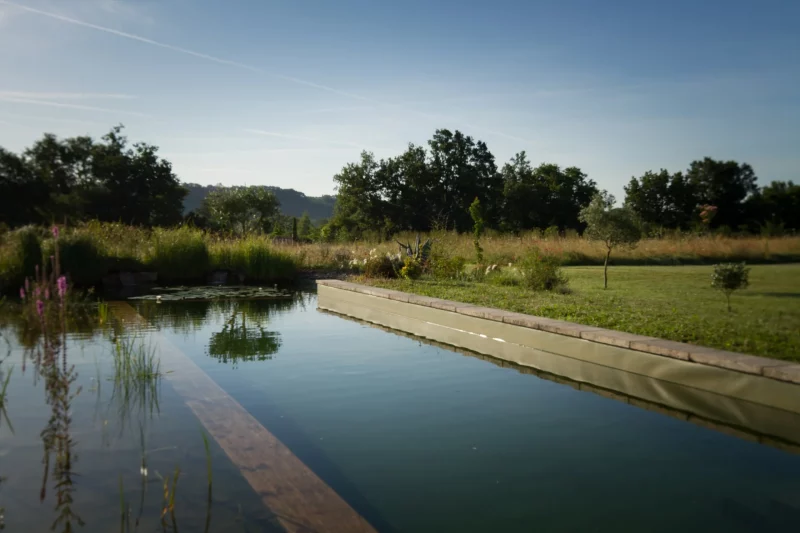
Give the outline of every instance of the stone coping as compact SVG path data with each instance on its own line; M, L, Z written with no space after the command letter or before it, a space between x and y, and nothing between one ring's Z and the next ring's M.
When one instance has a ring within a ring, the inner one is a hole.
M558 320L446 300L388 289L379 288L345 281L343 280L317 280L317 284L376 297L429 307L464 315L582 339L591 342L599 343L681 360L688 362L731 370L791 383L800 384L800 364L727 351L650 337Z

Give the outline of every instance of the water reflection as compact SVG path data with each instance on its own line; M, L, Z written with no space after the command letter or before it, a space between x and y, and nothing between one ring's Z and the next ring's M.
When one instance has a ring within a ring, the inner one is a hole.
M251 317L248 325L248 315L246 311L235 310L221 331L210 336L207 354L223 363L232 363L235 367L239 361L264 361L270 359L278 350L281 344L279 333L266 330L258 316Z
M130 302L145 319L159 329L166 328L178 333L190 333L201 329L210 322L222 317L226 320L235 312L243 313L252 322L266 323L269 318L290 311L297 306L303 308L307 303L308 295L303 295L299 293L283 299L255 300L223 300L164 302L148 300Z
M223 327L220 331L212 333L208 342L206 353L220 362L237 366L239 362L265 361L271 359L279 350L282 343L280 333L267 329L270 319L279 314L290 311L296 307L305 307L308 296L297 294L290 298L263 300L232 300L165 302L143 301L135 303L139 313L158 328L167 328L173 331L186 334L197 331L211 323L219 323Z

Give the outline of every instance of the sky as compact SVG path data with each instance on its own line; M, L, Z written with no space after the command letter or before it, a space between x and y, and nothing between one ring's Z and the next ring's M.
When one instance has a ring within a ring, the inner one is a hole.
M425 145L438 128L457 129L487 143L500 167L522 149L534 164L545 162L579 167L601 187L622 198L625 183L648 170L685 170L692 160L707 157L751 163L762 185L774 180L799 180L800 159L800 1L746 0L400 0L0 0L0 147L19 152L49 131L63 137L89 134L98 138L121 122L129 139L156 145L184 183L274 185L314 195L334 193L333 175L367 149L380 158L400 154L409 143Z

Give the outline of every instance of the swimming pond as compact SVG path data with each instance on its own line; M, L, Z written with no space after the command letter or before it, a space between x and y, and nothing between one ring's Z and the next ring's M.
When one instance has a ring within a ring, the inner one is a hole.
M438 531L675 531L786 531L800 521L800 456L761 443L744 429L693 423L680 411L642 407L629 399L509 365L316 310L316 295L302 292L285 299L200 302L130 301L115 311L130 318L125 329L106 325L69 336L68 355L76 377L70 386L69 423L56 420L55 431L46 432L56 411L47 401L46 381L30 364L22 371L25 336L10 321L2 331L12 350L0 367L10 375L0 430L0 501L8 530L43 530L83 522L85 530L148 530L176 526L185 531L308 531L305 516L317 530ZM124 338L159 358L161 378L145 387L119 378L113 351ZM213 482L209 502L208 462Z

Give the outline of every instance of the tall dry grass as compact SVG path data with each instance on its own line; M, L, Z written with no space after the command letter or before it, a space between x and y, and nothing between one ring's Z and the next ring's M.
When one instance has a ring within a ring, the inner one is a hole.
M399 251L397 241L414 242L416 234L399 234L390 242L365 241L343 244L318 243L308 244L275 243L266 235L252 235L241 238L228 238L211 235L190 227L150 230L111 223L90 222L81 226L62 230L60 244L62 261L76 284L84 285L99 284L106 273L121 271L155 271L163 283L204 283L210 271L219 269L232 271L242 275L246 282L268 282L294 279L301 270L352 270L351 263L364 260L374 248L379 253ZM744 261L751 263L800 262L800 236L776 237L735 237L683 235L642 241L634 248L613 250L612 261L617 264L652 265L708 264L724 261ZM518 236L490 233L480 240L486 262L497 264L514 263L535 247L545 254L558 256L564 265L585 265L602 264L605 251L603 244L586 240L576 235L547 237L534 232ZM52 253L52 241L49 230L27 227L0 236L0 291L7 293L17 291L24 272L28 272ZM460 235L453 232L436 232L420 237L433 239L433 254L442 257L462 257L468 262L475 260L472 235Z
M709 264L724 261L744 261L751 263L800 262L800 236L776 237L733 237L689 235L685 236L643 240L636 247L614 249L611 260L616 264L637 265L658 265ZM603 263L605 248L602 243L587 240L578 236L546 238L535 232L518 236L495 234L485 236L480 240L486 262L498 264L514 263L532 249L537 248L542 252L560 257L564 265L594 265ZM351 258L360 259L368 256L370 250L375 249L380 253L388 252L395 253L399 250L398 241L413 244L417 234L400 234L391 242L360 242L345 244L316 243L298 246L282 245L276 247L297 258L303 268L335 268L347 263ZM433 253L453 257L459 256L471 261L475 256L472 235L449 232L436 232L420 236L423 241L427 238L433 239Z

